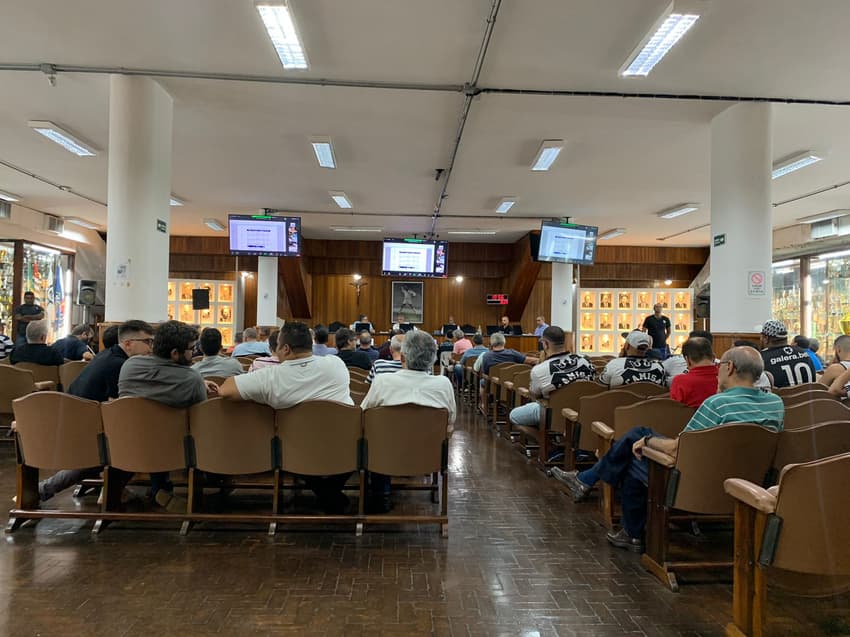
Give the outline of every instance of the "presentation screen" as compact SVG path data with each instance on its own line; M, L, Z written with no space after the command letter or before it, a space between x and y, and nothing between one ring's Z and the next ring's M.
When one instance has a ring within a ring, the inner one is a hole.
M230 254L235 255L268 256L292 257L301 256L301 217L288 217L265 215L229 215Z
M431 241L416 239L385 239L382 248L382 276L398 276L442 278L447 277L447 253L448 243L444 241Z
M597 227L586 226L545 221L542 225L538 253L537 257L539 261L571 264L590 265L594 263L595 253L598 231Z

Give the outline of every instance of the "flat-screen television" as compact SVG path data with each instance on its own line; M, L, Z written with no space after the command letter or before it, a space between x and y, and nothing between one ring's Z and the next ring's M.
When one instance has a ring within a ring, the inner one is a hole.
M596 227L550 221L544 221L542 224L537 259L543 262L550 262L585 265L592 265L594 262L598 231Z
M382 247L382 276L396 276L434 278L447 278L447 255L448 243L444 241L434 241L408 238L406 239L384 239Z
M237 255L292 257L301 256L301 217L290 217L266 215L243 215L231 214L228 219L230 246L230 255Z

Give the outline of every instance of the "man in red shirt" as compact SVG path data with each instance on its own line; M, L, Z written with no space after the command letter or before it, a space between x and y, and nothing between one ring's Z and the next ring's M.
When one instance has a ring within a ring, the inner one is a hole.
M698 408L706 398L716 393L718 389L718 372L712 347L712 343L704 337L691 337L683 345L681 351L689 370L674 377L671 386L670 396L672 399L694 408Z

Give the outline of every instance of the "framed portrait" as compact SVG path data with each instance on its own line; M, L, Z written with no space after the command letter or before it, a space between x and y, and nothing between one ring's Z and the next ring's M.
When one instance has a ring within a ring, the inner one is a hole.
M685 310L690 309L690 296L688 292L677 292L675 296L674 305L674 309L681 310L679 309Z
M633 318L630 312L627 313L621 312L618 318L618 325L617 327L619 330L630 331L633 329Z
M194 288L194 284L191 282L183 282L180 286L180 300L185 301L185 300L192 301L192 291Z
M595 309L596 305L595 293L586 291L581 294L581 304L580 302L581 309Z
M175 320L176 316L175 304L168 304L167 307L167 314L168 320Z
M595 351L594 342L594 334L582 334L580 340L580 352L591 352Z
M215 299L215 286L212 284L206 282L199 284L198 288L208 290L209 296L209 301L214 303Z
M612 329L611 315L608 313L602 313L599 317L599 330L608 330Z
M233 332L232 328L219 328L222 335L222 344L229 347L233 342Z
M658 292L655 296L655 304L661 304L663 310L670 310L670 294L667 292Z
M167 288L167 300L172 301L176 300L176 283L173 281L169 281Z
M233 285L228 283L226 284L218 284L218 300L222 302L233 302Z
M612 292L600 292L599 299L599 308L605 309L609 309L613 307L612 300Z
M614 351L614 343L611 334L606 334L599 335L599 351L605 353L610 353Z
M581 315L581 330L595 330L596 326L595 315L589 312L583 312Z
M674 331L690 332L690 315L682 312L675 313Z
M632 309L632 292L618 292L618 309Z
M179 305L180 309L179 320L182 322L190 324L194 324L195 320L194 312L191 303L184 303Z
M213 312L210 308L200 311L200 323L204 325L209 325L214 323L213 316Z
M637 296L637 309L645 310L649 310L651 308L650 297L650 293L646 292L639 292Z
M218 305L218 323L231 323L233 319L232 310L232 305Z
M398 315L403 313L408 323L419 324L423 323L424 318L423 313L423 296L424 284L421 282L393 281L392 286L391 309L391 323L395 323Z

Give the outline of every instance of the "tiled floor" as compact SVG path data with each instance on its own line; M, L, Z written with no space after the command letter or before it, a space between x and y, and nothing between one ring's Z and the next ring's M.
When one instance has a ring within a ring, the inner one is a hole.
M44 521L7 536L0 554L0 581L6 602L0 611L0 635L146 635L526 635L721 635L731 613L731 585L724 583L685 584L679 594L669 592L641 569L636 555L608 548L591 504L573 505L557 486L467 412L463 411L450 448L450 535L444 540L433 526L375 529L358 538L350 531L279 530L276 538L266 537L264 528L214 529L199 527L182 539L173 526L114 525L97 537L89 535L90 526L76 522ZM799 600L772 593L769 609L773 617L771 635L839 634L841 623L849 619L848 598L823 601ZM0 493L13 494L14 464L10 448L0 448ZM406 494L403 499L427 502L426 494Z

